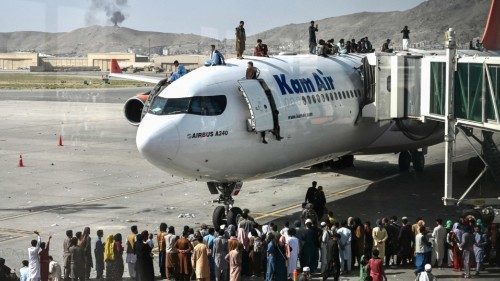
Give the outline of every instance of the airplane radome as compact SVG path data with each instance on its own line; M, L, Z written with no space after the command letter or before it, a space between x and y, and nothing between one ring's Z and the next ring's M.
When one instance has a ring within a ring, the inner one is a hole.
M131 98L141 101L134 104L127 102L124 112L132 112L141 117L136 139L138 148L144 158L157 167L172 174L207 182L211 194L219 194L218 202L225 204L214 211L214 225L218 226L226 220L234 220L241 210L233 206L233 195L238 193L244 181L274 176L308 166L341 158L346 165L352 165L353 154L400 152L400 162L406 168L412 161L416 170L422 171L424 165L422 148L442 141L442 128L433 124L411 121L405 122L406 128L428 137L417 141L407 138L393 122L381 123L363 119L359 111L367 103L362 68L364 54L350 54L326 57L311 55L282 55L271 57L247 57L242 60L233 59L226 61L227 65L202 67L190 72L167 86L164 80L157 79L158 85L146 97ZM248 60L258 69L258 79L248 80L244 78ZM111 73L111 76L140 80L120 73Z

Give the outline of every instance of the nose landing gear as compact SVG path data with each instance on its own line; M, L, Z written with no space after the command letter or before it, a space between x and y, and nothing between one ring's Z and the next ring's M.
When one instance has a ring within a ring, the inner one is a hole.
M222 224L229 225L231 224L236 225L238 220L242 213L241 209L233 206L234 202L233 195L236 196L240 191L242 186L242 182L223 183L209 182L207 184L211 194L219 194L219 198L212 201L215 203L219 203L224 205L216 207L213 213L212 220L215 229L219 229Z

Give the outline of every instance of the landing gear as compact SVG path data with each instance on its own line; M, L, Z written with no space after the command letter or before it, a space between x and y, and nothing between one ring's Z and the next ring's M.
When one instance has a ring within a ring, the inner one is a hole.
M412 163L415 171L419 172L423 172L425 164L425 157L423 151L414 150L412 151L404 151L400 152L398 162L399 168L401 172L408 172Z
M233 195L237 195L242 186L242 182L225 183L221 183L209 182L207 184L212 195L213 194L220 194L218 199L217 199L212 202L216 203L220 203L224 205L216 207L213 213L212 220L215 229L219 229L220 225L226 224L227 225L232 224L236 224L238 220L242 213L241 209L237 207L233 207L234 202Z
M345 156L341 156L338 160L331 160L327 162L325 162L325 164L328 163L328 164L332 169L339 170L349 168L354 166L354 156L352 155L343 155Z
M469 159L467 163L467 175L471 178L476 178L480 174L484 167L484 164L481 159L477 156Z
M425 164L425 158L423 152L419 151L413 151L411 152L412 158L413 168L418 172L423 172Z
M408 172L411 164L411 156L409 152L410 151L403 151L399 153L399 158L398 160L399 168L401 172Z

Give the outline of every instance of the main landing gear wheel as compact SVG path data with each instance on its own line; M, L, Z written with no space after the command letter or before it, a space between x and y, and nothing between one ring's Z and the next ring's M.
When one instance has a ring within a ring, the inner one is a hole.
M399 153L399 158L398 160L399 168L401 172L408 172L411 164L411 154L408 152L410 151L403 151Z
M352 155L345 155L341 157L341 160L343 167L348 168L353 167L354 165L354 156Z
M484 168L484 164L480 158L481 157L476 156L469 159L467 163L467 175L471 178L476 178L481 172Z
M418 172L423 172L425 164L425 158L423 152L419 151L412 151L411 155L412 157L413 168Z
M213 213L212 222L214 226L217 229L219 229L220 225L227 224L226 210L224 206L217 206L214 211Z
M227 224L230 225L237 225L238 219L241 217L242 211L239 207L232 207L229 211L227 217Z
M212 194L216 194L219 193L219 199L212 201L215 203L220 203L224 206L219 206L215 208L212 217L212 222L215 229L219 229L221 225L225 224L227 225L232 224L236 225L237 221L242 214L242 210L237 207L233 207L234 201L232 197L233 193L237 195L242 184L241 182L221 183L211 182L207 184L209 189Z
M343 155L345 156L341 156L338 160L331 160L327 162L323 162L328 164L332 169L344 169L349 168L354 166L354 156L352 155Z

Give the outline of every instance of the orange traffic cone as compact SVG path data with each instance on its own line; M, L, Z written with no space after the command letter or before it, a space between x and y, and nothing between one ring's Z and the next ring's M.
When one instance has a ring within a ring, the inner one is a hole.
M59 135L59 141L58 146L63 146L63 142L62 137L63 136Z
M23 155L20 155L18 163L18 167L24 167L22 156Z

